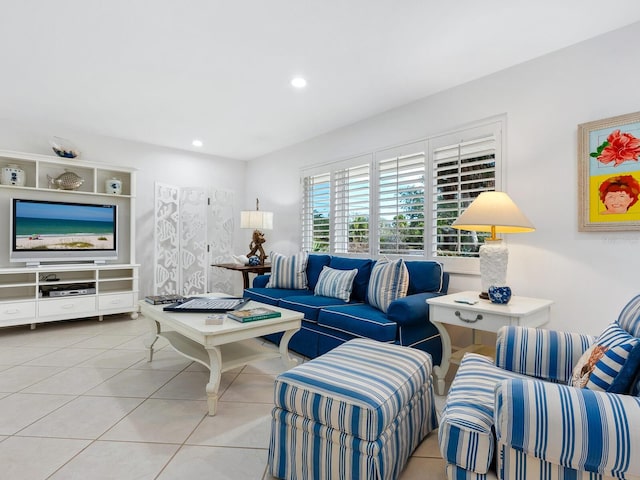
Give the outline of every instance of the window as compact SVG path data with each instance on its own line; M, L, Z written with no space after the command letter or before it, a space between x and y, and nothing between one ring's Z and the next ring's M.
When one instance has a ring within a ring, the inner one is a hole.
M455 230L450 226L481 192L499 189L501 184L502 119L492 119L482 124L451 133L375 152L337 163L313 168L302 172L303 194L302 210L303 250L317 252L378 256L383 255L397 255L439 260L462 270L470 270L463 262L478 256L479 247L488 234Z
M371 155L366 155L325 167L320 167L303 178L303 202L302 207L303 249L309 252L341 253L370 255L369 238L370 205L371 197L370 177Z
M330 252L330 246L330 175L326 173L303 178L303 209L302 216L303 238L303 250L311 252Z
M479 247L489 233L472 232L454 229L450 226L481 192L495 190L496 182L496 139L493 135L469 140L463 140L457 143L435 148L433 152L433 185L432 202L434 222L432 252L434 256L445 256L470 257L478 256Z
M334 246L333 251L337 253L369 253L369 227L370 177L369 173L370 167L368 163L363 165L339 170L334 173L334 240Z
M378 189L377 196L378 242L377 249L379 254L395 254L424 256L425 248L425 141L376 153L376 162Z

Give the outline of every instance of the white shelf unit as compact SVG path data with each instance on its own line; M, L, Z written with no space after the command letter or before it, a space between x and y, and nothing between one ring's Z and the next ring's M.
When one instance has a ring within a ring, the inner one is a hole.
M0 151L0 166L17 165L25 171L25 186L0 185L0 225L6 225L4 238L0 237L0 327L16 325L29 324L34 328L37 323L78 318L97 316L102 320L103 315L131 312L133 318L137 317L138 307L138 278L139 266L135 262L135 202L136 170L131 168L73 159L65 159L54 156L7 151ZM9 261L9 242L10 203L12 198L104 204L115 204L118 208L118 258L113 263L45 264L35 267L20 266ZM43 288L78 284L89 285L97 291L86 295L51 297L42 296ZM55 178L66 171L74 172L85 180L77 190L62 190L50 187L49 177ZM104 181L117 177L122 183L122 192L118 195L107 193Z
M101 195L123 197L135 197L135 169L124 167L73 159L65 159L54 156L0 150L0 166L14 164L22 168L25 172L25 186L1 185L1 187L16 190L45 190L51 192L71 192L75 195L88 195L92 196ZM84 179L83 184L76 190L69 191L50 188L49 183L49 177L55 178L67 170L72 171ZM122 193L118 195L108 194L105 189L105 181L113 177L118 177L122 182Z
M27 324L33 325L45 322L122 313L130 313L136 319L138 308L138 265L128 265L112 264L106 265L78 264L57 266L4 268L0 269L0 327ZM46 292L52 288L65 289L94 288L96 293L57 297L47 296Z

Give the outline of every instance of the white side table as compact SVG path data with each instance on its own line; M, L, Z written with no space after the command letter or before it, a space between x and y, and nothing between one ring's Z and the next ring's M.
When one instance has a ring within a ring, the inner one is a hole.
M433 368L437 381L438 394L443 396L445 388L445 378L451 363L457 363L466 352L475 352L491 356L495 354L494 348L476 344L474 334L474 344L459 350L452 356L451 340L444 324L456 325L462 327L491 332L497 332L502 326L511 325L530 327L539 327L549 321L552 301L548 300L516 296L512 297L509 303L505 305L495 304L487 300L479 299L479 292L467 291L428 299L430 320L436 327L441 334L443 351L441 364ZM473 305L458 302L462 299L479 300Z

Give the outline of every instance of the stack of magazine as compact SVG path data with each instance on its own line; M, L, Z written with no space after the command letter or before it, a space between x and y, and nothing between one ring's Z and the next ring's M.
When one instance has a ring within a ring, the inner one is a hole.
M241 322L249 322L258 320L262 320L272 318L276 318L281 316L281 312L266 308L262 307L249 309L232 311L227 313L227 316L232 319Z

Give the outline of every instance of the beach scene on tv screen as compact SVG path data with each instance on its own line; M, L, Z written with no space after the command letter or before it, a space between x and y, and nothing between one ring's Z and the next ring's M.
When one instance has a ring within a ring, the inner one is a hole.
M19 202L16 204L15 219L15 250L113 250L115 246L114 232L115 228L112 207Z

